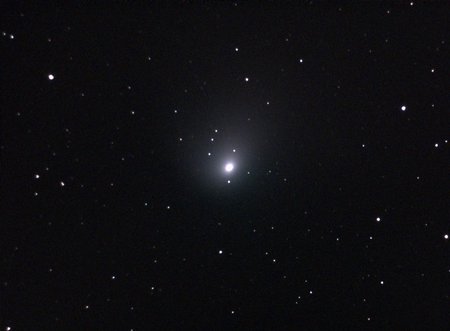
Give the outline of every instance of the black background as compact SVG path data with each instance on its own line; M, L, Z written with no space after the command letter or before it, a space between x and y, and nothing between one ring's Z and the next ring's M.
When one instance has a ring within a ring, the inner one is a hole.
M135 4L45 7L17 2L1 5L1 133L0 324L6 330L266 330L443 330L449 328L449 216L449 58L449 2L366 2L353 5L312 1L307 3L199 2L195 4L159 2L144 7ZM237 168L227 177L222 166L232 157Z

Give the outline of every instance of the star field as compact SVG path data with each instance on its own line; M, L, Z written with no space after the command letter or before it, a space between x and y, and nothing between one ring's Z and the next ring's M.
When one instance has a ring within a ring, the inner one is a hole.
M310 1L301 3L227 2L129 4L45 7L23 3L4 4L1 16L2 81L0 266L0 330L449 330L450 259L449 140L450 133L449 2L350 2L346 4Z

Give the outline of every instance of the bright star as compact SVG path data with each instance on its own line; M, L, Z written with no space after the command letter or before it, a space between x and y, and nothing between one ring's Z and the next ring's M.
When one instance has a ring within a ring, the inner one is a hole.
M233 171L234 167L234 164L232 163L227 163L225 166L225 170L226 172L230 172Z

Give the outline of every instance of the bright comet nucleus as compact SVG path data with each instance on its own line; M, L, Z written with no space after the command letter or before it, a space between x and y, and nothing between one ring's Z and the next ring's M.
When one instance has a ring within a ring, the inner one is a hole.
M227 163L225 166L225 170L226 172L230 172L233 171L234 167L234 164L232 163Z

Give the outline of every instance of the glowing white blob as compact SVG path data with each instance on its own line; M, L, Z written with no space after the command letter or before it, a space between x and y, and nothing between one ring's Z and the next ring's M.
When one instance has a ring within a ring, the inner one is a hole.
M232 163L227 163L225 166L225 170L226 172L230 172L233 171L234 167L234 164Z

